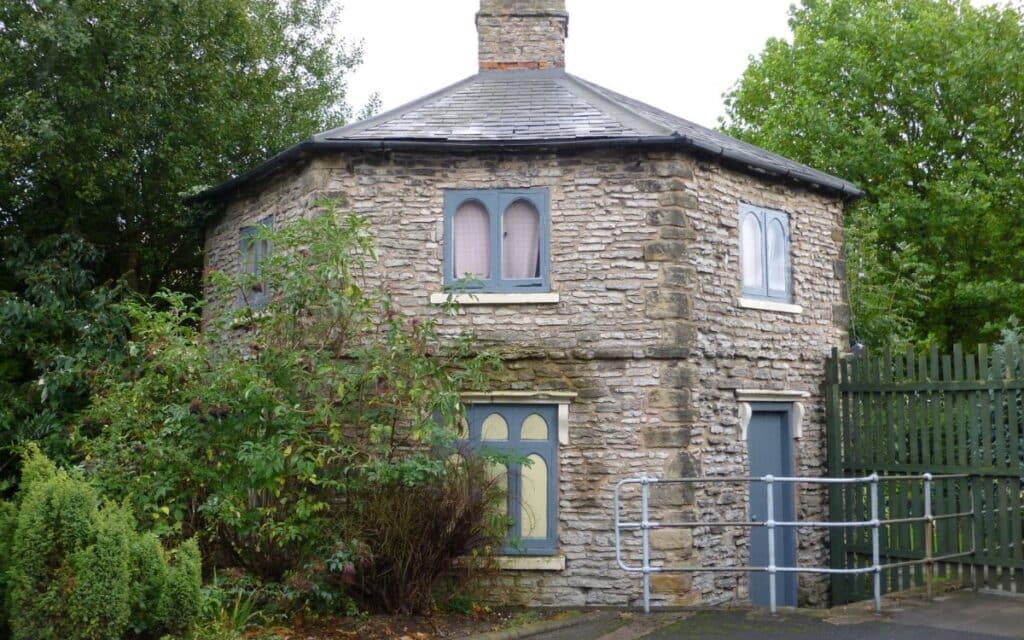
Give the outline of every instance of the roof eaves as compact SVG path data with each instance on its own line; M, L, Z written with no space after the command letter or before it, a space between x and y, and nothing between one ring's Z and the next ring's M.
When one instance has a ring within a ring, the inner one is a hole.
M686 146L740 165L756 169L761 173L812 185L834 191L848 199L856 199L864 196L864 192L852 183L834 176L808 168L804 171L797 168L801 166L794 163L793 167L767 161L757 156L745 154L741 151L727 148L721 145L699 141L679 134L679 138Z
M373 139L365 138L325 139L318 137L304 141L276 155L253 169L214 187L188 198L187 202L191 203L222 198L242 188L246 183L268 174L285 165L313 152L350 150L367 151L408 150L431 151L526 150L545 150L632 147L678 148L701 152L715 158L721 159L746 170L807 184L835 192L847 199L854 199L864 196L863 192L850 182L816 171L798 171L718 145L703 142L676 133L666 136L584 138L519 139L503 140L401 139Z

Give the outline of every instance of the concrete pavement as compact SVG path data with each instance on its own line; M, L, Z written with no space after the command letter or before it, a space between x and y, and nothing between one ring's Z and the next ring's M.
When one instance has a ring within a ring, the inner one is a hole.
M790 640L1001 640L1007 638L1024 639L1024 596L991 595L962 591L936 597L933 601L902 597L886 600L882 615L876 615L866 603L826 610L800 609L785 610L775 617L760 609L705 609L656 613L649 616L633 614L583 616L580 624L529 637L539 640Z

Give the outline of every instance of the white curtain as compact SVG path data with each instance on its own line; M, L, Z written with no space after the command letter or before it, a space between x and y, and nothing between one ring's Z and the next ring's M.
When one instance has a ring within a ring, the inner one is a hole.
M751 289L760 290L765 288L765 276L764 271L762 233L760 223L756 215L752 214L746 214L742 222L740 238L741 242L742 278L744 289Z
M490 278L489 214L483 205L476 201L468 201L459 206L453 217L453 257L454 277L458 279L469 277L484 279Z
M770 222L768 226L767 242L768 254L768 290L777 292L786 291L787 287L786 276L786 246L785 233L781 220L775 219Z
M502 221L502 277L508 279L518 279L539 277L539 257L540 233L539 214L532 204L523 200L516 200L504 211Z

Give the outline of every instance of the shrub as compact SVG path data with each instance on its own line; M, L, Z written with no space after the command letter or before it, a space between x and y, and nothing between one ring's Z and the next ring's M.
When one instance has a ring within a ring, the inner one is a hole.
M138 637L158 637L164 633L182 635L195 624L200 607L201 562L198 546L194 539L190 539L181 544L171 558L156 536L150 533L137 535L129 550L132 572L129 599L133 612L130 629Z
M499 506L504 504L505 491L487 471L486 461L478 457L464 458L460 456L448 462L445 473L410 486L395 482L367 484L351 501L352 507L345 516L345 531L361 542L349 562L354 590L359 594L364 605L374 609L395 612L429 611L433 608L438 584L451 572L455 560L473 550L485 553L501 544L507 528L507 520Z
M0 638L8 638L10 633L7 623L4 607L7 590L7 574L10 562L13 539L13 535L17 513L13 502L0 501Z
M98 394L76 431L78 445L105 492L128 499L139 521L149 523L159 535L199 536L204 556L218 566L242 566L261 581L304 585L318 602L345 603L331 591L337 579L323 563L338 551L340 541L371 546L364 537L373 527L348 516L377 509L384 491L399 487L424 501L446 483L445 456L457 437L461 391L481 388L498 363L494 354L476 347L471 336L440 336L436 318L409 318L397 308L388 292L365 276L378 268L373 240L362 217L340 215L335 202L325 202L318 217L291 223L280 231L259 230L275 250L260 266L260 278L211 274L212 294L199 332L200 307L182 295L163 294L161 308L131 303L124 305L132 319L128 362L106 368ZM259 286L268 302L258 310L243 304L248 294ZM432 528L440 531L452 514L429 510L438 520Z
M120 638L158 638L169 632L185 632L197 613L199 586L199 560L194 543L181 545L175 566L169 566L161 549L153 549L154 537L137 533L131 514L118 504L102 503L96 490L85 481L55 467L36 449L31 449L24 464L21 487L13 509L17 512L10 544L11 553L6 573L10 633L15 640L84 640Z

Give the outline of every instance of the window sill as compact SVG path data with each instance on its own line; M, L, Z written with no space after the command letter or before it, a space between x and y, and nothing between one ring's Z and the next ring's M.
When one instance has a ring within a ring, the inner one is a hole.
M450 297L457 303L463 305L489 305L512 304L550 304L559 302L559 294L554 292L508 293L448 293L443 292L430 294L430 304L444 304Z
M492 557L498 570L517 571L565 571L566 560L563 554L548 556L523 556L509 555ZM470 562L470 557L461 557L456 559L456 566L464 565Z
M739 297L738 304L739 308L753 309L791 314L798 314L802 313L802 306L794 304L751 298Z

